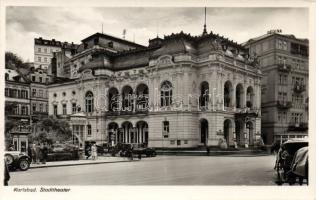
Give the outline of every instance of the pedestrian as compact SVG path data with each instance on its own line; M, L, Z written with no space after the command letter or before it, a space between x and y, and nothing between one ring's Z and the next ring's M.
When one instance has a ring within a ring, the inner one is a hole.
M36 146L35 141L32 145L31 149L32 155L32 160L33 164L36 164L37 158L36 150Z
M10 151L14 151L15 149L14 145L12 144L11 143L8 149Z
M86 160L87 158L88 160L91 155L91 148L90 144L87 144L85 147L85 152Z
M30 158L31 163L33 159L32 154L32 150L31 145L28 145L28 151L27 149L28 155Z
M208 157L210 153L210 149L208 146L206 148L207 154Z
M91 151L92 159L95 160L97 159L97 149L96 144L93 144L91 148Z
M41 149L39 141L35 146L36 156L36 164L40 164L41 156Z
M48 151L47 143L46 142L43 144L42 151L42 164L46 164Z
M140 152L138 155L138 159L141 160L142 156Z
M10 179L10 175L7 163L6 164L6 159L4 162L5 167L4 165L5 168L4 173L4 186L8 186L8 183Z

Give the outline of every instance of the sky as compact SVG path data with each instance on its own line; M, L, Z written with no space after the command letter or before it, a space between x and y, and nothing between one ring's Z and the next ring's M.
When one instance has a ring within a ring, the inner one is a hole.
M204 7L153 7L149 8L143 7L132 7L128 8L120 7L113 8L105 7L34 7L12 6L6 8L6 51L11 51L18 54L25 61L33 62L34 58L34 38L55 39L61 41L73 42L79 44L81 40L97 32L102 32L102 23L104 33L123 38L123 29L126 29L126 39L144 45L148 45L148 40L157 36L161 37L182 31L194 35L199 35L203 32L204 18ZM275 29L282 29L282 33L287 34L293 34L297 37L302 38L308 38L308 9L304 8L225 8L207 7L206 22L208 32L217 33L237 42L242 43L251 38L265 34L268 30Z

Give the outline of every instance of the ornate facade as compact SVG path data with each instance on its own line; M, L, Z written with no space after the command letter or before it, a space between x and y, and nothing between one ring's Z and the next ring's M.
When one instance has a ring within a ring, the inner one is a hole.
M261 96L260 92L261 74L255 59L250 58L243 46L211 32L198 36L193 36L182 32L162 38L156 38L149 41L149 46L145 47L128 41L103 34L97 33L83 40L75 55L63 65L69 69L69 79L49 85L49 114L68 119L72 126L73 138L82 146L85 141L94 141L98 143L108 142L113 144L120 143L145 144L152 147L175 148L227 145L231 147L246 147L255 145L261 138Z

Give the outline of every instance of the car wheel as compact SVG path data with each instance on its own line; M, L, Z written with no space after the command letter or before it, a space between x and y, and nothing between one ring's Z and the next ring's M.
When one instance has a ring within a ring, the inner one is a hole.
M18 165L20 170L25 171L28 169L30 164L29 163L26 159L22 159L20 160Z

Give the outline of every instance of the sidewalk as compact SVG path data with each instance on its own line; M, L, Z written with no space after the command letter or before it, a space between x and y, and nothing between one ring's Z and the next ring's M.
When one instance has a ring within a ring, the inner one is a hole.
M239 157L248 156L264 156L271 155L265 151L259 150L246 149L230 150L221 150L211 149L208 155L206 151L207 150L174 150L170 149L168 150L156 150L157 154L160 155L165 155L192 156L236 156L234 157L241 156Z
M81 165L98 164L111 163L126 162L130 162L132 161L128 158L124 157L109 157L101 156L96 160L90 160L92 159L86 160L78 160L62 161L58 161L46 162L46 164L32 164L30 165L30 169L39 168L55 167L70 166ZM133 159L133 161L138 161L138 159Z

